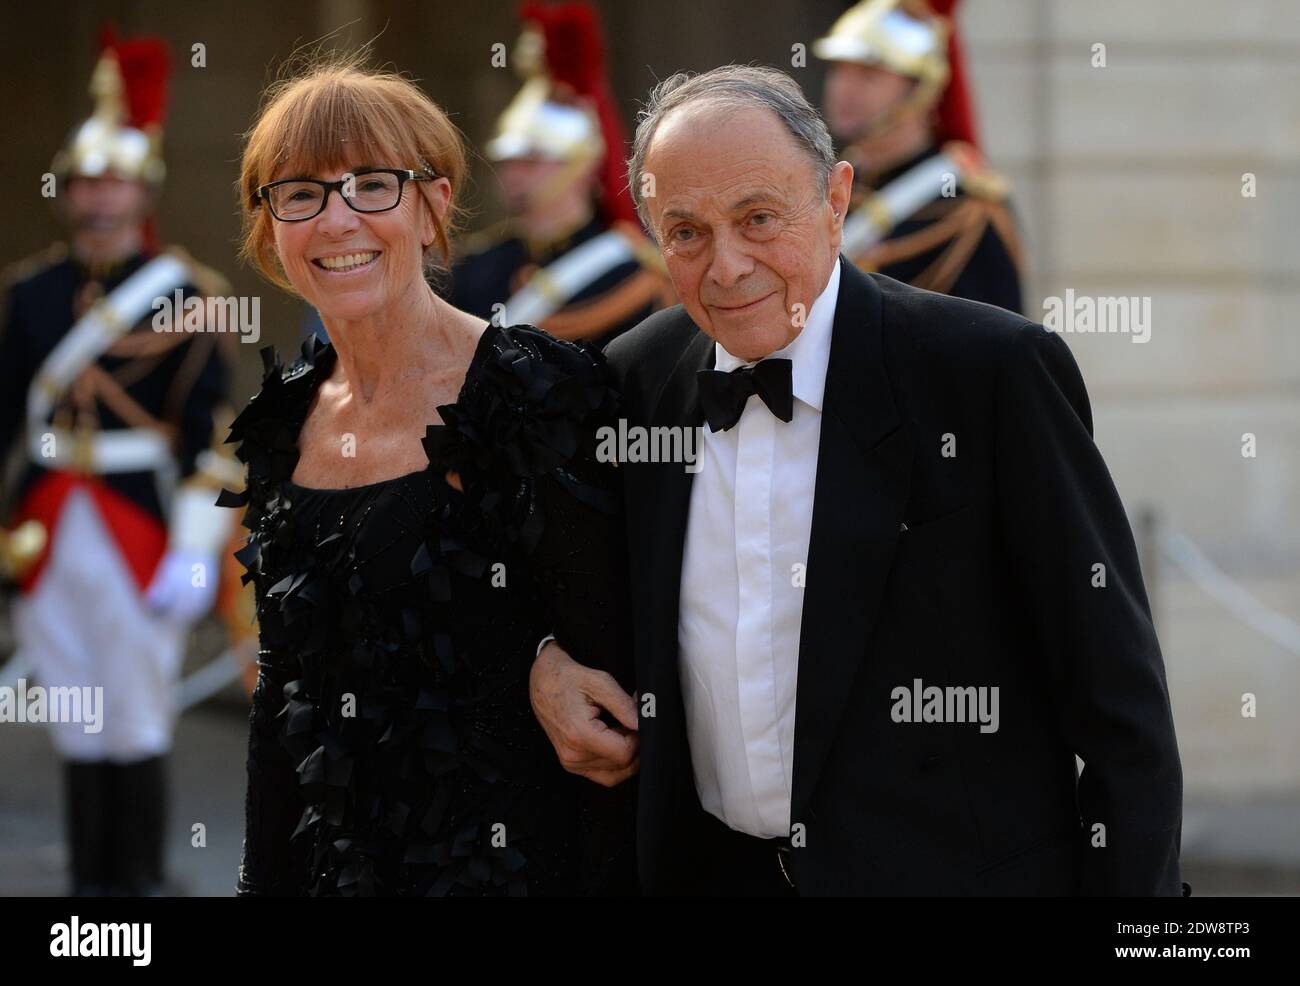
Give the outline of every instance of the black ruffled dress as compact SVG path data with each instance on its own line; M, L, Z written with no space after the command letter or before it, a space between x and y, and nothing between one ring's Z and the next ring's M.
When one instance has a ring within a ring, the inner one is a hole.
M230 437L249 475L245 494L222 494L226 505L247 504L248 543L237 554L255 588L260 643L259 674L251 708L245 839L237 889L239 895L333 896L557 895L634 893L633 784L610 791L564 771L529 705L528 675L540 637L552 632L578 660L612 671L629 688L621 664L630 654L617 471L594 460L594 430L616 412L600 355L526 327L488 327L480 341L459 397L426 432L427 468L408 475L343 491L305 488L292 483L299 431L316 388L330 373L336 355L331 345L309 339L298 362L286 370L267 348L262 388L234 422ZM458 473L463 493L445 482L448 471Z

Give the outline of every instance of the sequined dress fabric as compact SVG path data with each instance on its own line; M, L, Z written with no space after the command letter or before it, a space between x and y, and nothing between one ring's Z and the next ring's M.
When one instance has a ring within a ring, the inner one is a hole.
M319 382L328 377L336 355L330 345L309 339L301 358L287 369L267 350L263 387L232 425L230 440L247 468L247 490L223 502L245 504L249 541L238 554L255 589L260 644L259 671L250 717L246 828L237 894L286 896L465 896L634 893L632 834L633 787L606 790L564 771L530 707L527 678L539 638L552 631L573 655L594 662L621 658L629 647L616 471L594 459L594 429L614 415L615 403L599 355L526 327L486 328L456 403L439 409L444 424L427 427L425 470L350 489L311 489L292 483L299 431ZM448 471L458 474L463 491L447 484Z

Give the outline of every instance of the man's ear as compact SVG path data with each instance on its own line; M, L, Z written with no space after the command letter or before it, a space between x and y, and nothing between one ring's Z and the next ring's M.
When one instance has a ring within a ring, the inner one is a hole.
M830 207L830 226L829 233L833 250L838 254L842 245L844 224L848 214L852 191L853 167L846 162L840 161L833 168L828 181L828 203Z
M828 180L828 199L831 206L832 216L838 228L842 228L844 222L847 217L852 194L853 168L847 161L840 161L833 168Z

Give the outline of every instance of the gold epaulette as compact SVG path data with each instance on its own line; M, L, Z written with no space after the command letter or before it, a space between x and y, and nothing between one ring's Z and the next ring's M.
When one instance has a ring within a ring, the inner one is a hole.
M64 261L68 255L68 245L63 242L55 242L36 253L7 265L0 272L0 286L6 289L12 285L28 279L46 269Z
M1016 269L1022 270L1022 253L1018 232L1007 207L1001 202L969 196L937 200L917 214L916 218L928 220L920 229L905 235L882 240L860 255L850 258L860 269L872 272L934 252L935 258L909 281L911 285L946 294L965 268L990 226L1002 241Z
M1005 176L991 168L980 152L972 145L966 142L953 140L945 143L942 148L943 152L955 160L961 167L960 187L969 195L986 201L1001 202L1008 198L1010 191L1010 184Z
M455 260L459 261L473 255L481 253L510 237L510 221L503 219L481 230L458 237L453 249Z
M64 261L68 255L67 243L55 242L38 252L20 260L7 264L0 272L0 333L4 332L4 327L9 318L10 290L14 285L32 278L43 271Z
M203 264L194 259L184 248L170 244L165 251L177 256L185 262L191 273L191 281L201 294L206 297L224 297L231 293L231 283L216 269Z

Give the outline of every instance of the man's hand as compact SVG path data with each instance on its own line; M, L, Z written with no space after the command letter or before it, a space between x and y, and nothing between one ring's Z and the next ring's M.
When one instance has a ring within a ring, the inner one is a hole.
M556 750L560 763L566 770L608 787L613 787L635 774L639 768L636 706L633 698L624 692L612 676L576 663L555 641L546 644L534 662L530 676L530 697L533 710ZM606 710L625 728L608 726L598 717Z

